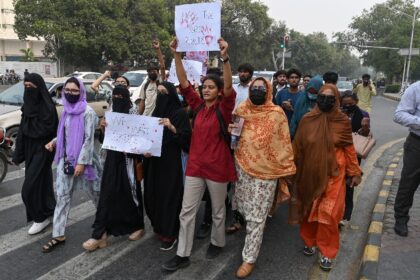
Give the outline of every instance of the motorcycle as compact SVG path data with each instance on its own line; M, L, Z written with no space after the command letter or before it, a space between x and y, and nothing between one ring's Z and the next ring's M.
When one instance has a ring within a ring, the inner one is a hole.
M4 135L6 135L6 131L5 129L0 127L0 183L3 181L7 173L8 169L8 165L11 164L12 152L13 141L9 138Z

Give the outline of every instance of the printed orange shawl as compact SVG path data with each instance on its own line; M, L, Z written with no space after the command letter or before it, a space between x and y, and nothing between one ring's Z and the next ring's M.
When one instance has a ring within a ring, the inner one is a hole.
M259 105L255 105L248 99L239 105L234 114L244 119L244 123L238 147L235 151L236 160L239 165L247 174L260 179L274 179L295 174L296 170L293 158L293 152L290 137L287 119L282 109L272 103L272 93L270 84L263 78L258 78L255 80L263 80L266 85L267 91L265 104ZM252 89L255 79L250 86Z

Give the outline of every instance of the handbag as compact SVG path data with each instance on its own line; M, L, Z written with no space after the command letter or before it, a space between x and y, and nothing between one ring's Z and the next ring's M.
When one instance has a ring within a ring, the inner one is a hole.
M69 175L74 175L75 169L73 163L71 161L67 160L66 153L66 139L65 141L66 136L65 131L65 126L63 130L64 136L63 142L64 150L64 165L63 163L64 174Z
M360 135L358 132L353 132L352 135L353 139L353 143L356 151L357 156L363 159L366 159L373 147L375 146L376 142L371 133L367 136Z

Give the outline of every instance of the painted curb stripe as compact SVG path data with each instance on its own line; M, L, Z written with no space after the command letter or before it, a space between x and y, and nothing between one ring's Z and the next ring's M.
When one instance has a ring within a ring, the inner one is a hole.
M367 240L363 256L361 268L359 274L360 280L375 279L377 278L378 268L383 227L383 222L386 206L386 202L389 196L390 190L395 174L395 168L397 168L400 161L400 157L402 154L401 149L388 166L388 168L383 180L381 189L380 189L375 206L372 213L371 222L368 231Z

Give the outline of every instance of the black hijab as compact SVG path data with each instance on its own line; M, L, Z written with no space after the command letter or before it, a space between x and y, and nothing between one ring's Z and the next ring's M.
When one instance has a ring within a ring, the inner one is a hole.
M163 82L159 84L165 87L169 94L163 94L158 92L156 100L156 104L155 109L152 114L153 117L166 118L170 118L174 115L177 110L182 109L182 104L179 98L175 86L171 83L167 82Z
M112 108L113 112L120 113L124 113L128 114L130 109L132 105L130 98L129 90L126 88L122 86L116 86L113 91L112 94ZM121 94L122 98L118 98L114 96Z
M58 120L57 111L46 86L44 79L39 74L31 73L24 78L24 82L31 82L38 88L24 88L24 104L22 107L22 120L21 125L23 134L32 138L50 138L51 136L55 136L57 130Z

